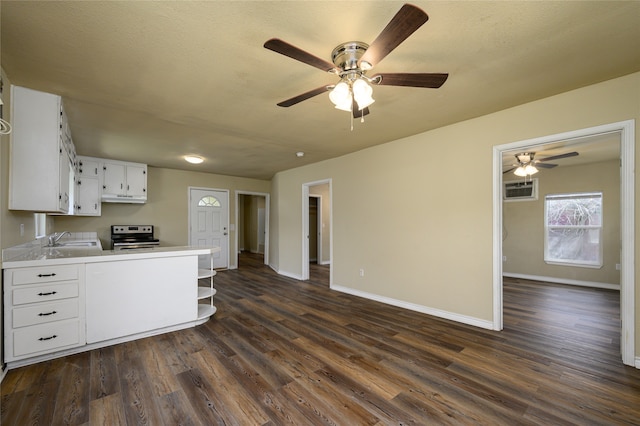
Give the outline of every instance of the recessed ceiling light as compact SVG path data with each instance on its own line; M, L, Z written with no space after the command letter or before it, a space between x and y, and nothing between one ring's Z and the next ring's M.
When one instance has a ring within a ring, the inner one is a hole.
M296 153L296 156L299 157L303 157L305 155L304 152L300 151Z
M194 164L199 164L203 162L205 160L201 157L197 156L188 155L183 158L188 162Z

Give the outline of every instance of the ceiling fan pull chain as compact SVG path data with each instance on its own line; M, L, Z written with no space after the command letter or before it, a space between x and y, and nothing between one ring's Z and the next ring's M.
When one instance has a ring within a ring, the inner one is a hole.
M353 114L350 114L350 130L353 131Z

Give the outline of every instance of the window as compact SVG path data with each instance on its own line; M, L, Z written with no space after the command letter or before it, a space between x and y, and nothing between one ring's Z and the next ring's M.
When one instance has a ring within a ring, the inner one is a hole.
M35 237L38 238L42 237L47 235L47 231L46 227L47 223L47 215L43 213L36 213L34 214L35 224Z
M549 263L598 268L602 266L602 193L579 193L575 194L564 194L546 195L545 200L545 246L544 261Z
M215 197L213 196L204 196L199 200L198 205L198 206L203 207L221 207L220 201Z

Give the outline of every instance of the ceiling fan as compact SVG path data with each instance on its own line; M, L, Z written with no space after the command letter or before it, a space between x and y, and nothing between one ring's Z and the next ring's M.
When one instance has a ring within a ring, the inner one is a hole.
M264 43L264 47L327 72L337 75L341 79L338 83L317 88L278 103L282 107L289 107L330 90L330 99L338 109L352 112L353 117L363 117L369 113L369 107L373 102L371 84L378 85L430 88L440 88L448 78L448 73L379 73L370 77L365 74L370 70L428 20L427 14L416 6L405 3L378 36L370 45L360 41L352 41L340 44L333 51L331 55L332 62L328 62L277 38L273 38Z
M557 164L549 163L547 162L570 157L577 156L580 154L575 151L535 160L535 152L524 152L515 154L516 162L511 168L504 171L503 174L513 171L518 176L529 176L538 172L538 168L553 168L557 166Z

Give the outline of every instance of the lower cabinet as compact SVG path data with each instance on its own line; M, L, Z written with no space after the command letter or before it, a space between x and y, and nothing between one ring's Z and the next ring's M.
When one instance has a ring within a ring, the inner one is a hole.
M84 300L82 281L85 265L60 265L60 266L8 269L4 270L4 362L17 361L65 349L81 346L85 344Z
M92 263L86 264L86 315L87 343L93 343L150 331L183 323L195 321L197 317L197 288L194 284L197 280L197 256L185 256Z
M209 255L204 267L198 268L201 251L196 254L172 256L36 267L8 268L4 270L4 309L3 314L4 340L3 357L10 368L85 350L120 341L125 341L199 324L208 320L215 312L213 279L215 275Z

